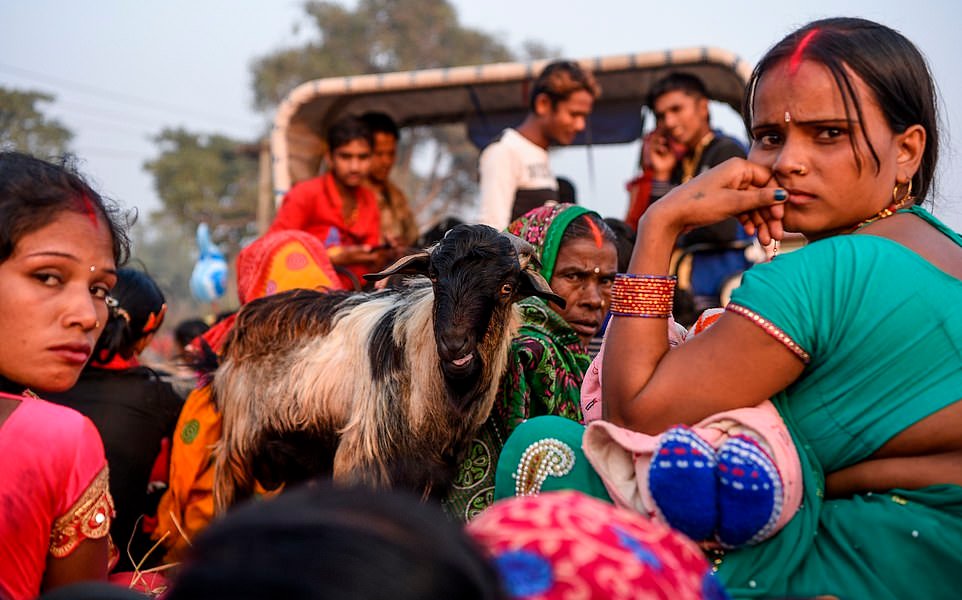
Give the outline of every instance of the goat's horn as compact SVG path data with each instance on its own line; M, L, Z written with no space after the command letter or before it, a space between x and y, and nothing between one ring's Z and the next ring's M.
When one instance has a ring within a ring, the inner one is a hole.
M501 232L511 242L517 253L521 271L522 284L520 292L521 297L533 295L555 303L563 309L566 305L565 299L555 294L540 272L542 267L536 248L528 242L517 236L506 232Z
M502 235L506 237L511 243L517 254L520 266L522 270L529 268L529 264L533 261L532 267L536 270L540 271L541 265L540 260L537 253L537 249L530 243L515 235L507 232L502 232Z

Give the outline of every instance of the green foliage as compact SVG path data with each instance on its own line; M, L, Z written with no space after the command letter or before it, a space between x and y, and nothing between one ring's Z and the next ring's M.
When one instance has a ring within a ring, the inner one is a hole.
M60 121L45 116L38 105L54 101L54 96L34 91L21 91L0 86L0 149L15 150L44 157L64 154L73 135Z
M353 10L331 1L308 1L305 5L306 17L317 36L301 47L284 49L252 61L255 107L270 114L293 87L317 78L508 61L515 58L510 49L492 35L460 25L456 11L447 0L359 0ZM165 208L151 217L153 229L178 227L192 235L198 222L210 222L213 238L229 256L235 256L243 240L256 236L255 223L258 166L255 148L224 136L199 134L179 129L167 129L155 137L160 155L143 166L153 175L155 188ZM452 212L475 197L477 150L467 140L463 126L412 129L404 134L394 175L399 184L407 191L420 224L426 228L437 217ZM550 52L543 44L528 42L521 53L528 58Z
M255 107L270 112L296 85L319 78L490 63L515 60L515 54L495 36L460 24L455 8L446 0L359 0L353 11L331 1L309 1L304 7L318 36L301 48L284 49L253 62ZM409 196L414 213L422 229L427 228L436 220L473 201L477 188L477 150L468 140L463 125L427 128L416 128L405 133L393 177ZM527 59L545 55L551 50L538 42L527 42L521 52Z
M215 242L228 244L224 251L235 255L243 238L254 234L257 191L257 148L221 135L203 135L180 129L166 129L154 138L160 150L159 157L145 163L144 168L153 175L155 189L164 206L163 210L151 216L158 225L163 217L193 233L197 224L204 221L210 223Z
M513 60L512 52L493 36L459 24L455 9L445 0L359 0L356 10L351 11L334 2L316 1L307 2L305 9L317 31L318 38L303 47L282 50L254 61L252 68L254 75L255 106L262 110L271 110L299 83L318 78L453 66Z

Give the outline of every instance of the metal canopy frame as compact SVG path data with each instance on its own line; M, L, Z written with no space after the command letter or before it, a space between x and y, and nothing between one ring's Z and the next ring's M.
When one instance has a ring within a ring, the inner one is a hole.
M330 124L343 115L379 111L389 114L402 127L464 123L473 142L481 148L505 127L520 123L526 113L531 82L550 60L542 60L524 63L504 63L319 79L300 84L279 105L271 134L272 171L275 200L279 201L294 183L315 176L324 152L323 133ZM733 53L719 48L700 47L581 59L576 61L592 70L602 89L602 95L595 103L590 127L574 144L622 143L636 140L641 131L641 110L652 84L670 72L679 71L690 73L702 79L712 100L726 103L739 112L745 85L750 75L751 67Z

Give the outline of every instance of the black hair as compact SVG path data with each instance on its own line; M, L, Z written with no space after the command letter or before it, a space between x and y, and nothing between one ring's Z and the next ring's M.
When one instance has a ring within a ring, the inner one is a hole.
M214 324L220 323L226 319L237 313L239 309L225 309L215 314L214 319Z
M891 130L900 134L913 125L921 125L926 131L926 143L919 169L911 180L919 204L934 186L935 172L938 155L938 118L935 86L925 58L914 44L898 32L886 26L862 18L831 18L812 22L788 35L769 50L756 66L748 83L743 106L743 116L747 129L751 131L755 95L759 81L773 67L785 60L811 60L821 64L830 71L843 98L850 100L860 124L863 120L863 100L856 96L854 83L846 67L862 80L873 95ZM880 160L863 127L862 135L878 169ZM849 132L850 140L858 169L862 167L856 148L854 133ZM846 102L846 117L851 118Z
M146 596L132 589L104 581L84 581L57 587L42 594L37 600L145 600Z
M61 212L70 211L82 214L94 213L107 224L111 234L113 257L118 266L124 263L129 255L130 243L126 229L132 219L118 207L105 199L93 189L75 169L73 157L65 156L57 163L47 161L22 153L9 151L0 153L0 262L6 261L13 253L21 237L49 225Z
M0 375L0 392L12 395L20 395L24 392L25 386L12 381Z
M671 92L679 91L696 98L709 98L707 90L702 80L693 74L681 72L673 72L659 80L654 84L649 93L647 99L646 104L653 109L656 101L662 96Z
M326 136L326 140L329 152L333 152L337 149L355 140L364 140L373 148L373 134L370 127L360 118L352 116L347 116L339 119L332 124L328 129Z
M564 203L577 204L577 195L575 185L567 178L559 176L556 178L558 186L558 199L559 203Z
M617 238L615 245L618 257L618 272L623 273L627 272L636 239L636 232L628 223L620 219L610 217L603 220L615 234Z
M118 355L129 360L134 354L138 343L146 336L156 332L161 327L166 306L165 297L156 282L145 272L130 268L120 268L117 273L117 283L111 291L108 302L109 317L99 338L93 355L96 362L107 363Z
M385 113L376 111L370 111L361 115L360 119L368 126L372 133L383 133L391 135L396 139L400 139L400 131L395 121L390 116Z
M589 221L594 225L603 240L610 242L617 248L618 242L618 238L616 234L598 214L593 212L588 212L576 218L569 223L560 240L558 245L559 251L569 241L573 239L585 239L596 240L596 235Z
M181 348L185 347L196 338L204 333L209 329L209 325L202 319L198 318L190 318L182 321L175 327L174 334L174 338L177 345Z
M357 599L429 600L450 598L486 600L504 598L497 574L473 540L436 505L422 504L416 497L400 492L335 487L328 483L312 483L283 493L278 498L250 503L220 518L198 537L169 594L168 600L230 600L274 597L292 600Z
M567 100L574 92L583 90L589 93L593 98L597 98L601 92L600 88L591 72L576 62L567 60L560 60L548 64L534 81L532 85L529 101L529 110L534 111L537 97L544 94L550 99L553 108L561 101Z

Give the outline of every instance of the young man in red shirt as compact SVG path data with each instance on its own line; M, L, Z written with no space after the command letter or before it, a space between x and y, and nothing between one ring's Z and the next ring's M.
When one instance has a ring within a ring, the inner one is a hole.
M373 137L369 127L357 117L344 117L331 125L326 136L328 148L326 159L329 169L325 174L294 185L285 197L269 231L296 229L307 231L320 239L327 249L329 257L346 289L359 289L363 284L362 274L375 272L385 264L385 252L381 246L380 215L376 198L372 190L366 185L372 157Z

